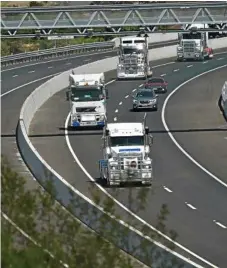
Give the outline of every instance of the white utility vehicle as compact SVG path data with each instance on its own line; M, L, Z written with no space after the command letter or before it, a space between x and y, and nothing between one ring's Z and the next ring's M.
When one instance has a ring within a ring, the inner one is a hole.
M97 74L84 74L76 75L73 73L69 75L69 89L66 93L67 100L69 100L70 104L71 117L70 126L73 127L104 127L106 120L106 99L108 98L108 94L105 85L105 78L103 73Z
M104 129L103 138L104 142L103 147L103 159L99 161L100 178L106 181L107 185L119 185L123 183L134 183L138 182L145 185L152 185L153 173L152 160L150 156L151 151L151 147L153 143L153 138L151 134L149 134L149 130L144 123L108 123Z
M185 33L179 33L178 36L179 43L177 47L177 57L178 61L189 60L201 60L213 58L213 52L212 48L208 47L208 32L199 32L199 29L204 28L204 24L193 24L187 29L191 32ZM206 28L209 25L205 25Z
M123 79L136 79L138 78L145 79L153 74L149 64L149 56L148 41L147 37L122 37L120 40L119 52L118 54L119 62L117 66L117 76L118 80Z

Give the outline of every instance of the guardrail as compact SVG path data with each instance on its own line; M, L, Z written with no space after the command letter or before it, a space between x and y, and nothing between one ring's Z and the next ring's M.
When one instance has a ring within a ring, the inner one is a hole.
M21 53L13 55L1 57L1 66L3 67L20 63L22 63L47 59L58 57L69 56L76 54L80 54L86 52L100 51L109 50L113 50L115 47L115 42L109 41L111 42L101 42L85 44L68 46L51 49L48 49L31 52L25 53Z

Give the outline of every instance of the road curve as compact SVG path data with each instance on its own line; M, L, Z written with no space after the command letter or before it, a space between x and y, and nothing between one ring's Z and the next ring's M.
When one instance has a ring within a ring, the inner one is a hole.
M226 190L212 180L203 172L186 158L176 147L169 138L163 127L160 110L156 113L149 113L147 122L155 138L153 153L156 179L154 183L155 193L149 192L147 198L147 205L145 211L141 211L137 214L149 223L154 224L157 213L162 203L167 203L171 212L168 222L168 227L175 229L179 235L179 241L184 245L212 263L221 267L225 267L226 260L225 249L227 239L225 229L216 223L227 224L226 213L227 200ZM44 104L38 112L31 126L31 138L34 145L49 164L62 176L83 193L90 197L88 177L81 170L68 150L64 135L64 123L70 108L65 100L64 92L60 92ZM101 137L100 132L69 132L70 145L84 167L94 178L98 177L97 161L101 156ZM155 69L155 75L164 75L169 82L169 92L185 81L200 73L225 64L227 60L227 55L223 54L212 61L201 63L180 63L168 64ZM143 113L134 113L130 112L131 105L129 96L134 88L140 84L136 82L114 82L108 86L110 94L110 100L108 104L108 116L109 120L126 121L141 120ZM128 189L122 188L117 199L128 208ZM108 72L107 81L115 77L115 72ZM133 189L133 196L138 195L139 189ZM166 96L160 96L160 104L162 105ZM203 76L199 82L200 88L203 83ZM115 195L112 190L106 189L110 194ZM163 61L158 61L155 65L163 64ZM174 116L171 121L178 120L178 117ZM182 103L186 99L181 99L177 101ZM215 245L209 241L216 241Z

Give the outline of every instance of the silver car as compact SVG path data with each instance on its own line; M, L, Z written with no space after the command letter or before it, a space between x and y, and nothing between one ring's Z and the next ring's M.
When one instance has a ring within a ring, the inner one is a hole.
M157 111L158 109L158 95L156 95L154 90L149 88L140 88L132 95L133 103L133 111L136 111L140 109L149 109Z

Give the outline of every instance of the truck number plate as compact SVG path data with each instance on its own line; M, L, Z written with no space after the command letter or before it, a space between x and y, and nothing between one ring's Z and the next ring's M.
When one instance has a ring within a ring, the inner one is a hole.
M81 122L80 126L81 124L81 126L92 125L96 125L96 122L92 121L88 122L90 121L86 122Z

